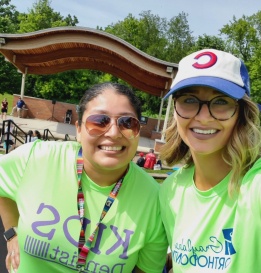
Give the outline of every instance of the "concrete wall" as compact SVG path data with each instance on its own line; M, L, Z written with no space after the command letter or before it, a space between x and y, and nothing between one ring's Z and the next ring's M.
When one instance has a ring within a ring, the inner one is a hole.
M161 138L161 133L160 133L163 127L164 121L165 120L162 120L160 121L159 132L156 132L157 125L158 123L158 119L154 118L148 118L147 124L141 124L141 136L144 137L153 139L160 138Z
M72 110L72 115L71 124L74 124L77 119L76 106L75 104L65 103L57 101L53 105L52 100L48 100L31 97L24 96L23 100L25 101L27 110L23 113L23 117L40 119L44 120L48 120L48 119L56 121L61 122L63 123L65 118L66 112L68 110ZM19 95L14 95L13 106L15 106L18 99Z

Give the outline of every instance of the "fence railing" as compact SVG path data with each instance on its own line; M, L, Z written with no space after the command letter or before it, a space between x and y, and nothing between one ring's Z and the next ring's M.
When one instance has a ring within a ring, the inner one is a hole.
M12 145L18 146L18 143L21 144L25 143L25 138L26 140L27 133L18 126L13 120L9 119L10 120L4 120L3 123L1 131L1 145L2 143L5 150L6 155L7 154L9 150L10 143L14 143Z
M52 140L56 141L57 140L53 135L49 129L44 129L43 138L43 140L47 141L48 140Z
M15 146L13 147L16 147L29 141L30 143L30 136L22 129L12 120L10 119L11 120L6 120L1 124L0 125L0 148L4 148L6 155L9 151L10 145L6 145L8 144L13 142ZM44 129L42 140L46 141L50 141L51 140L55 141L59 140L59 139L55 137L49 129ZM66 134L65 134L63 142L64 141L71 141L70 135Z

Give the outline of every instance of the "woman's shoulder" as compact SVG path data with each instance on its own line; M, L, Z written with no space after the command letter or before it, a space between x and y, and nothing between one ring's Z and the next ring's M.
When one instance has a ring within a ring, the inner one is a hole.
M164 181L162 185L162 188L164 188L168 190L170 187L173 188L173 186L183 186L189 184L193 181L194 167L194 165L189 166L185 165L177 169L173 169L173 171Z
M261 177L261 158L258 159L257 159L255 163L253 165L244 176L242 182L242 184L246 183L250 183L249 182L254 180L257 176L259 180ZM260 184L261 186L261 183L259 183Z
M59 157L64 158L62 157L73 156L75 157L81 145L77 142L69 141L44 141L37 139L38 140L21 145L19 148L26 150L30 149L30 155L31 158L35 157L39 158L43 158L45 157L50 159L50 160L54 159L54 160L58 158Z
M39 148L47 148L59 151L64 150L68 150L72 149L73 150L77 150L80 148L80 144L76 141L43 141L39 139L36 139L36 141L33 141L36 143L36 147Z
M149 187L153 188L158 189L159 185L159 183L150 175L142 168L135 163L131 161L130 165L130 169L128 177L131 179L132 179L137 182L140 186L141 187L143 186L148 188Z

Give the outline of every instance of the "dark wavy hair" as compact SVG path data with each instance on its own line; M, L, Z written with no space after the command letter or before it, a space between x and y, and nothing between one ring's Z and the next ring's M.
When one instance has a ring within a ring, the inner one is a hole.
M109 82L105 82L105 83L96 84L86 91L79 103L78 112L77 110L78 116L78 123L80 127L82 122L82 117L86 109L88 103L99 95L103 93L106 89L110 89L114 90L118 94L126 96L134 109L138 119L140 120L141 116L141 104L139 100L136 96L132 89L131 89L127 86L122 84Z

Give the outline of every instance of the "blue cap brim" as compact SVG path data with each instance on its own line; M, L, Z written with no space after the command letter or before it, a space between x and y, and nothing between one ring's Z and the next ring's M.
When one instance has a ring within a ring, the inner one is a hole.
M239 99L243 98L244 94L247 93L246 89L236 84L226 80L216 77L204 76L200 76L198 77L194 77L183 80L174 85L170 90L164 97L164 99L165 99L171 95L182 89L194 86L204 86L213 88L235 99Z

